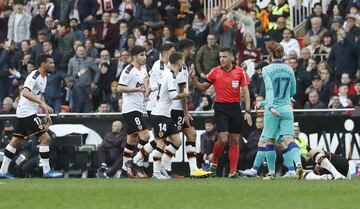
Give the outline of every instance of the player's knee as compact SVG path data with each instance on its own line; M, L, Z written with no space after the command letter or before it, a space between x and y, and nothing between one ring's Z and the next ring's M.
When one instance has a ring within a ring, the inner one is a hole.
M238 145L239 143L239 139L237 138L232 138L234 137L230 138L230 145Z
M229 134L225 133L219 133L218 138L218 143L223 145L227 143L228 141Z

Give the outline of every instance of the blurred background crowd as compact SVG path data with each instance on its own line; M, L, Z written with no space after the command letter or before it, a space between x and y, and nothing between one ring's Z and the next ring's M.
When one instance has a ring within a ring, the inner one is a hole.
M14 114L19 98L19 94L27 74L38 67L36 57L42 54L51 54L55 59L56 71L48 77L45 99L54 108L55 112L121 112L122 98L116 87L123 68L131 61L129 50L136 45L144 46L147 51L147 67L150 71L153 64L159 57L158 46L167 41L177 43L179 39L187 38L195 41L197 51L191 60L187 60L188 65L194 64L198 76L203 79L214 66L219 65L218 52L221 47L231 47L234 51L234 63L244 68L250 80L251 97L253 102L264 100L264 85L260 70L270 62L267 47L277 41L284 46L286 54L283 60L294 70L297 80L297 92L294 98L294 108L301 109L345 108L360 107L360 0L325 0L312 4L312 12L307 19L302 33L295 33L291 28L290 8L288 0L271 1L261 10L254 0L239 1L239 5L232 9L214 7L211 18L204 15L204 1L200 0L30 0L0 0L0 114ZM203 111L212 109L214 93L211 88L203 95L190 87L193 93L189 99L189 109ZM330 111L325 114L344 114ZM12 44L4 44L10 39Z

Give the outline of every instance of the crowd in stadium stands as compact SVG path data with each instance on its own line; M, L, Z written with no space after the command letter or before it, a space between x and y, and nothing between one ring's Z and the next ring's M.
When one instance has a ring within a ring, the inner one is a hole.
M213 67L219 65L218 52L221 47L232 47L236 64L244 68L250 80L251 98L253 102L264 100L264 85L260 69L268 64L268 46L275 42L279 42L284 46L286 54L283 60L294 70L297 80L297 92L294 98L294 108L307 109L327 108L331 109L356 107L360 105L360 0L332 0L324 9L320 3L314 5L313 12L305 22L305 35L296 37L290 27L290 9L286 0L278 0L278 5L271 3L261 11L252 0L247 0L247 4L231 11L218 7L214 8L213 17L207 20L203 12L203 1L195 0L46 0L0 0L0 94L1 114L14 114L19 98L19 92L28 73L39 67L36 58L42 54L51 54L55 59L56 71L48 77L45 99L47 103L53 107L56 113L63 112L121 112L122 96L117 91L117 83L122 70L129 62L129 50L136 45L143 45L147 51L147 66L150 70L152 65L159 57L159 44L169 41L177 43L179 39L186 38L194 40L198 51L192 60L188 60L188 65L194 64L198 76L202 80ZM215 91L211 88L203 94L193 89L189 104L189 110L211 110ZM12 39L11 47L6 47L4 41ZM327 114L340 114L335 111Z

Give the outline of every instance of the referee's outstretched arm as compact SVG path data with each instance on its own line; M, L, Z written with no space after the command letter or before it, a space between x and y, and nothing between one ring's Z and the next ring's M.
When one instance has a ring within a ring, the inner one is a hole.
M191 68L190 72L190 76L192 81L194 85L199 91L204 92L211 86L211 83L206 82L202 83L199 82L196 77L195 73L195 69L193 68Z

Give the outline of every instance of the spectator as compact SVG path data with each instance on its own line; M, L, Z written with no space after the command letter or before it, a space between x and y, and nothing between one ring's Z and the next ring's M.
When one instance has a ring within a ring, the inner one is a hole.
M70 59L73 55L75 50L76 49L72 50L74 45L77 38L75 33L70 29L69 25L64 23L60 23L57 27L57 34L56 38L57 42L57 46L60 52L63 56L61 63L68 63ZM77 45L82 44L80 40L75 44ZM61 69L66 69L66 66L62 66Z
M12 12L12 7L5 5L3 9L2 15L0 15L0 43L4 42L7 36L8 30L8 24L9 18Z
M55 50L53 50L53 46L52 42L48 41L45 41L42 46L42 50L44 54L48 54L52 56L54 60L55 68L58 69L59 69L62 58L62 54L59 54L61 53Z
M76 18L80 21L82 25L87 24L94 24L95 22L96 14L99 7L99 6L96 0L71 0L70 7L70 20L72 17ZM74 4L77 3L76 5ZM77 16L76 14L77 12Z
M320 54L326 54L326 57L324 58L328 58L329 55L333 44L333 38L331 34L329 33L325 33L322 39L321 47L320 50Z
M316 3L313 8L313 12L307 19L305 26L305 30L308 31L312 30L312 20L315 16L316 17L320 18L322 23L325 28L330 28L330 21L328 17L324 13L323 15L322 6L320 3Z
M46 40L47 42L46 30L42 29L44 30L40 30L37 35L38 39L37 43L32 47L31 54L31 59L38 67L37 59L40 55L44 53L43 50L43 44Z
M92 102L94 109L97 109L101 101L104 101L106 97L106 95L110 94L111 90L110 89L109 83L111 83L114 79L114 74L110 71L109 67L110 68L109 64L106 62L102 62L100 65L99 70L100 68L100 76L99 80L97 84L92 90L91 94L92 98Z
M359 61L360 47L355 43L351 39L344 30L337 31L337 42L333 46L329 56L329 63L331 67L335 70L335 79L338 83L342 74L347 72L352 80L354 78L359 66Z
M330 109L340 109L344 108L340 102L339 95L333 95L330 100L328 107ZM327 113L329 114L327 115L341 115L342 113L343 112L335 111L331 111Z
M118 82L117 81L113 81L112 83L111 81L110 87L111 91L110 94L106 95L105 99L104 101L109 104L114 111L115 112L119 112L118 100L120 97L118 92L117 91Z
M220 22L222 17L221 12L221 8L219 6L215 6L213 9L213 14L211 20L210 18L209 26L209 30L210 34L217 34L215 29L217 24ZM216 37L217 39L219 38L217 37Z
M268 28L270 30L276 30L280 26L278 23L280 16L284 21L284 28L290 28L290 11L288 3L287 4L286 0L278 0L277 3L278 3L277 5L273 7L272 11L269 16L269 20L270 22ZM285 24L286 21L286 26ZM279 42L282 40L278 41Z
M233 48L233 40L235 37L236 32L237 30L236 21L234 17L234 15L232 11L230 11L225 15L223 15L218 23L215 27L214 29L216 34L218 34L218 36L220 48L227 47L234 49Z
M247 16L244 10L240 9L239 11L235 13L235 17L237 18L239 22L237 23L239 24L237 28L237 33L241 32L239 30L243 31L242 34L245 34L250 33L253 38L253 40L256 40L255 31L255 25L254 20L250 17ZM242 39L241 37L240 40Z
M177 44L178 42L179 41L177 36L171 33L171 28L168 26L164 26L163 29L161 39L161 43L169 42L173 42L171 43Z
M132 0L125 0L120 4L119 9L119 15L120 19L125 19L125 13L127 13L126 9L127 11L128 9L129 14L134 17L137 13L137 9L135 4L134 4Z
M339 86L339 94L338 92L340 102L342 106L346 108L347 107L349 106L348 101L348 93L349 89L347 85L342 84L342 85Z
M26 67L29 60L30 62L30 54L31 50L30 41L28 40L23 40L21 43L21 50L17 52L16 53L16 62L15 69L22 74L26 74L27 70ZM24 79L25 81L25 78Z
M46 10L46 5L42 3L38 4L38 14L32 18L30 25L30 37L32 38L36 38L38 32L46 27L45 24L45 18L47 17Z
M201 101L199 105L195 110L196 111L208 111L212 109L212 102L210 98L211 97L206 96L202 96Z
M200 47L197 53L196 54L195 61L195 65L196 69L200 76L200 77L204 79L211 69L218 65L219 65L219 52L220 48L218 44L216 42L216 36L213 34L209 34L207 37L207 44Z
M191 26L189 25L185 26L186 36L187 39L190 39L194 41L197 48L201 47L202 45L206 44L206 39L209 32L209 28L206 22L204 14L200 12L195 14L193 22Z
M133 28L138 25L137 24L135 17L134 19L133 11L129 9L126 9L124 14L124 18L121 20L126 22L128 26L128 31L133 31Z
M279 43L284 47L285 55L286 56L288 56L290 51L294 50L299 58L300 56L300 46L298 42L295 38L292 38L292 31L289 29L285 29L283 32L283 38L281 42Z
M345 31L347 32L349 37L352 41L360 43L360 27L356 26L356 17L352 15L348 15L346 18L346 22L344 26Z
M147 65L148 69L151 69L154 63L154 62L158 60L160 55L158 50L153 47L153 41L151 40L146 40L144 43L144 47L146 50L146 67Z
M308 102L304 105L304 109L324 109L326 107L324 103L320 101L319 94L317 90L310 90L308 97ZM313 114L315 113L310 113Z
M21 41L22 41L26 39L30 39L30 31L31 15L23 11L24 6L22 0L14 0L14 10L10 16L9 18L8 25L8 33L7 37L8 39L12 39L15 43L17 48L21 47L20 46Z
M259 52L256 47L255 42L255 41L251 35L250 33L245 33L241 42L239 43L237 43L238 49L238 65L244 67L242 68L246 69L247 74L251 77L253 73L249 72L252 70L250 69L249 68L249 62L255 63L260 61L260 56ZM251 69L254 70L254 68Z
M294 141L299 148L301 154L302 162L302 163L305 168L304 163L311 159L308 156L308 151L309 147L307 138L300 137L301 129L300 131L299 123L297 122L294 123L294 129L293 127L294 133Z
M127 40L126 48L125 49L126 51L130 51L136 44L136 39L134 35L130 35Z
M277 28L272 30L269 30L268 33L276 42L280 43L282 41L283 37L283 33L286 28L286 26L285 21L286 21L284 17L279 17L276 22L277 26Z
M308 65L306 69L307 74L308 72L308 77L310 80L314 78L314 76L318 76L319 74L320 73L318 68L317 67L317 60L315 58L311 57L310 59L309 57Z
M146 37L147 38L142 27L138 26L134 27L132 35L134 36L136 40L135 43L136 45L143 46L145 41L146 41Z
M9 144L13 136L14 128L14 126L12 122L13 121L7 120L4 123L4 127L1 133L0 142L0 151L3 152L5 151L5 147Z
M53 2L50 1L52 0L45 0L41 1L46 5L46 11L48 16L53 17L53 13L55 6Z
M127 40L129 35L128 26L126 22L125 21L121 21L123 22L120 22L119 30L119 34L118 43L119 41L118 49L121 50L125 48L126 48Z
M27 1L27 3L24 9L24 11L32 16L36 16L37 13L38 15L38 7L39 9L38 5L40 4L40 0L31 0Z
M90 88L94 89L95 88L100 76L100 73L98 67L94 61L89 57L85 56L85 47L81 45L76 48L76 55L69 60L67 75L73 77L71 78L76 79L72 91L72 98L74 103L72 109L73 112L93 112L91 102L89 97L90 93Z
M306 71L300 70L298 67L298 62L295 58L291 58L287 60L289 65L294 71L296 79L296 93L294 97L295 101L295 108L302 108L304 104L305 95L305 91L309 84L309 79L307 75Z
M70 30L76 34L76 37L84 43L86 39L84 32L80 30L79 23L78 19L74 18L70 19L69 22Z
M354 82L355 90L355 94L351 96L351 97L354 102L354 106L356 107L360 107L360 79L356 79Z
M104 102L101 102L101 103L98 107L96 112L101 113L107 113L112 112L111 107L108 103Z
M298 61L299 70L302 71L302 70L306 70L308 65L309 58L311 57L311 53L309 49L308 48L304 48L302 49L301 50L300 55L300 59Z
M315 35L310 38L310 45L309 45L305 48L308 48L310 52L310 55L313 56L320 53L320 37ZM317 60L320 61L320 57L317 57Z
M86 39L85 42L84 47L85 45L86 56L90 57L94 59L95 59L99 58L99 54L98 50L94 48L94 44L92 40L90 39Z
M0 114L16 114L16 109L13 108L13 103L14 103L12 98L8 97L5 97L2 104L2 112L1 110Z
M117 171L121 170L122 164L122 155L126 142L126 133L123 128L122 122L118 121L114 121L112 125L112 131L107 133L104 138L101 145L98 150L98 159L101 166L97 174L97 178L106 178L113 177Z
M330 71L328 69L324 68L325 69L319 69L319 74L322 82L322 86L320 94L323 102L324 104L328 104L333 91L334 86L334 82L331 81Z
M119 80L122 70L129 64L130 64L131 61L130 60L129 51L126 50L122 50L121 55L121 57L118 63L117 69L115 77L116 80Z
M261 136L264 125L263 117L262 116L258 116L257 118L256 116L255 129L256 130L251 131L247 138L247 142L245 145L245 150L247 151L246 156L246 161L245 159L246 165L243 167L247 168L251 168L253 162L254 162L258 149L258 143Z
M161 49L160 48L161 43L162 44L161 38L157 32L155 31L151 31L147 33L146 39L153 42L153 47L157 50ZM176 34L175 37L177 37ZM176 43L178 42L173 42Z
M141 25L145 26L146 30L152 30L157 29L163 26L164 24L164 22L160 20L160 16L159 12L153 3L153 0L144 0L143 2L144 4L140 6L138 11L137 12L136 18L139 23L139 25Z
M262 71L263 67L267 66L269 62L265 61L259 61L255 66L255 72L251 78L250 87L251 96L252 95L257 96L259 95L264 97L265 95L265 88L264 81L262 75Z
M352 82L348 73L343 73L341 76L340 83L339 85L335 85L333 91L334 94L338 94L339 90L338 87L341 85L347 85L349 90L348 93L348 95L354 95L356 91L355 92L354 84Z
M200 152L203 156L203 160L205 161L205 166L203 167L207 170L206 168L209 168L212 157L213 147L215 143L217 140L217 136L216 129L214 121L213 121L209 119L205 120L205 132L201 134L200 138L201 144Z
M54 72L47 75L47 82L45 91L45 95L44 95L46 103L47 104L53 108L55 114L57 114L61 112L62 99L61 101L62 95L61 86L62 82L65 77L65 72L56 68Z
M306 46L310 44L311 43L310 38L313 36L319 36L321 40L323 36L327 31L327 29L323 26L322 21L323 20L319 17L312 17L311 20L311 28L307 33L304 39L305 42L304 42Z
M109 12L105 12L102 16L102 20L103 22L96 27L97 34L96 35L95 42L94 46L99 50L106 49L109 51L111 56L113 56L116 47L118 30L117 26L110 23L110 14Z

